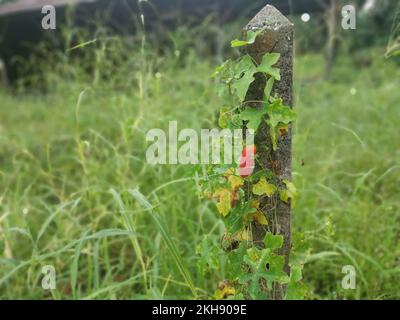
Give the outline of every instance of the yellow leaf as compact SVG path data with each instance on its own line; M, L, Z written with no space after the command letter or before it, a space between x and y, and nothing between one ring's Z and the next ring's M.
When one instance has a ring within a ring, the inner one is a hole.
M244 179L242 177L238 176L230 175L232 176L229 176L228 180L230 183L231 184L232 190L236 190L244 185Z
M250 230L246 229L243 230L238 232L232 235L232 239L235 241L240 241L238 242L246 241L250 241L251 239L251 235Z
M235 170L234 168L230 168L225 172L224 176L227 177L231 175L234 175L235 171Z
M260 201L255 199L251 199L253 200L250 200L250 207L255 209L259 209L260 203Z
M250 232L248 229L247 229L243 230L243 231L240 236L241 237L241 241L250 241L251 237Z
M264 194L265 194L269 197L270 197L275 193L277 189L275 185L271 184L266 181L266 178L262 177L259 182L253 186L253 193L260 196Z
M217 200L218 201L216 206L220 214L224 217L228 215L231 209L231 205L232 199L231 191L227 189L220 188L219 190L218 188L214 194L214 196Z
M237 293L236 292L235 288L228 284L227 284L223 286L223 287L216 291L215 296L216 300L223 300L229 297L229 296L233 296Z
M289 131L289 125L285 124L281 124L283 125L278 125L277 129L280 137L285 136L287 136Z
M291 182L287 180L283 180L284 184L286 185L287 189L281 190L280 193L280 199L284 202L289 204L289 200L291 200L291 206L294 208L296 205L296 201L298 196L298 192L294 184Z
M265 216L261 211L257 211L257 212L253 217L259 224L264 225L268 225L268 222Z
M235 175L235 169L233 168L231 168L227 170L224 176L229 182L231 186L233 191L237 191L236 190L244 185L244 180L242 177Z

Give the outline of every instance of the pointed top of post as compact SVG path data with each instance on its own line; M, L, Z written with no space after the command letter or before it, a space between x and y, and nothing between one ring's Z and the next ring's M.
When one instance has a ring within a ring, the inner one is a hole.
M292 27L293 25L282 13L273 6L267 5L250 21L246 27L247 30L254 30L267 29L275 31L280 29L283 27L288 27L288 26Z

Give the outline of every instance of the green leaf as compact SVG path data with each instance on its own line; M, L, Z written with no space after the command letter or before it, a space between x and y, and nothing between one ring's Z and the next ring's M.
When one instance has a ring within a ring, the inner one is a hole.
M265 114L266 114L266 109L262 109L252 108L249 107L240 113L240 119L244 121L248 121L247 126L248 129L252 129L256 131L261 123Z
M227 107L222 107L220 110L220 114L218 122L219 126L223 129L228 128L232 115L231 108Z
M243 263L244 257L246 254L247 249L245 243L242 242L237 249L230 251L228 254L227 272L230 279L234 280L234 281L238 279L240 275L244 272L243 269Z
M233 74L235 78L240 78L243 74L245 72L249 72L249 71L253 74L257 72L257 67L254 62L252 57L250 55L246 54L233 63L232 70Z
M245 203L244 205L239 205L232 209L230 213L226 218L225 216L224 222L228 232L232 234L234 234L244 229L244 222L243 218L247 216L256 212L257 211L255 208L251 208L249 203Z
M259 30L257 31L247 31L246 36L246 40L242 40L236 39L231 41L231 47L233 48L245 46L249 45L254 43L257 37L262 31L263 30Z
M296 119L297 115L290 107L283 105L282 99L275 99L272 104L268 104L266 108L268 116L267 124L269 125L271 138L273 146L273 150L277 150L277 127L282 124L286 125L290 123Z
M212 240L209 236L205 236L201 242L196 248L196 253L199 257L197 264L199 271L203 274L212 269L217 270L219 269L219 258L220 250L218 244Z
M251 83L255 80L253 74L249 73L245 73L240 79L234 80L236 81L232 84L232 88L235 89L238 96L241 102L243 102L244 101L249 88Z
M259 72L262 72L270 76L279 81L281 80L280 72L279 68L272 67L279 61L280 55L279 53L268 53L264 55L264 56L261 63L257 68Z
M263 177L267 178L268 179L272 180L276 178L275 174L272 171L268 170L259 170L251 176L251 179L252 183L256 183L257 182Z
M307 261L311 255L311 250L309 241L302 232L294 232L292 235L291 243L292 245L290 255L290 265L304 265Z
M283 236L279 235L274 235L271 233L267 233L264 239L264 243L265 247L273 251L278 249L282 247L284 241Z
M240 118L240 114L234 114L231 119L230 124L229 128L230 127L232 129L238 129L242 128L242 120Z
M286 300L303 300L307 290L306 286L302 283L301 284L302 276L302 270L301 266L291 266L291 271L289 283L286 290Z
M273 103L272 104L268 104L266 108L269 118L267 122L271 127L275 128L280 124L288 124L295 120L297 116L296 112L293 111L290 107L286 106L283 105L282 99L275 99Z
M290 280L294 282L298 282L298 281L302 280L302 268L299 266L295 266L291 268L291 271Z
M275 80L273 77L270 77L267 82L266 87L264 91L264 98L266 102L270 101L270 99L273 87Z
M269 249L260 250L254 247L247 250L247 254L244 258L244 262L250 267L250 273L242 274L239 278L239 282L248 285L248 290L249 294L252 299L257 299L261 298L265 295L260 285L262 279L266 281L268 289L272 289L273 282L277 282L282 284L289 282L289 278L283 270L284 264L284 257L275 254Z
M216 78L218 76L226 80L227 78L232 77L232 69L233 61L230 59L229 59L226 61L221 65L217 67L216 68L214 72L211 76L212 78Z
M244 101L249 88L251 84L254 80L254 74L257 73L257 68L254 63L252 58L248 54L239 59L238 63L234 67L234 79L231 85L235 91L241 103Z

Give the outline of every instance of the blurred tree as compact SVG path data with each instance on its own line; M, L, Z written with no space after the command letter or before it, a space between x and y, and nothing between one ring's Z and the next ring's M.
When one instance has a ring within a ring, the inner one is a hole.
M325 5L325 11L327 31L327 41L325 51L325 78L328 79L330 78L332 70L335 60L337 52L337 45L338 41L337 34L337 30L339 27L339 23L340 1L338 0L331 0L329 6Z
M341 8L345 5L349 4L348 1L340 0L330 0L329 4L320 2L324 8L325 30L326 37L325 50L325 78L330 78L335 61L336 56L339 50L345 50L345 53L354 56L356 60L358 56L353 54L356 52L372 46L386 46L388 42L388 37L392 29L392 35L389 42L388 54L392 54L399 50L400 37L398 15L398 0L383 0L379 1L371 0L355 0L351 3L357 8L357 24L355 30L343 30L341 27ZM368 57L358 60L359 65L368 63ZM393 19L398 22L392 26ZM397 13L397 21L396 18L396 11Z
M363 48L374 46L386 46L391 33L393 21L395 17L396 9L399 0L382 0L378 1L364 0L358 0L356 3L358 9L357 22L357 29L353 32L345 32L341 34L342 40L346 42L349 52L353 52Z
M1 87L9 85L8 84L8 78L6 72L5 65L2 59L0 57L0 85Z

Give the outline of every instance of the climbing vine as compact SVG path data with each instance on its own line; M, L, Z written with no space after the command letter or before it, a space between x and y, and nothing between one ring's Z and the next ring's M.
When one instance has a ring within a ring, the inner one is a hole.
M280 179L275 172L264 167L259 159L256 146L244 144L239 166L225 165L208 165L202 169L201 195L213 200L227 230L218 245L209 235L197 246L197 252L200 257L198 265L201 272L208 272L220 268L221 263L226 265L226 280L221 281L215 295L216 299L265 299L274 298L274 287L280 286L285 288L285 299L300 299L304 297L306 287L301 283L304 260L298 250L304 246L304 238L299 235L294 235L289 266L291 272L285 272L285 257L276 253L283 247L284 237L272 233L270 226L275 221L269 221L264 213L266 209L264 202L268 203L268 210L274 210L279 200L294 207L298 194L296 188L292 182ZM250 55L246 54L235 60L230 59L217 68L212 76L218 84L218 93L223 100L218 123L221 128L235 129L244 128L254 130L256 135L262 126L266 126L272 152L277 152L279 138L288 134L289 126L296 118L296 113L290 108L284 105L283 100L273 92L275 82L281 80L280 70L277 66L281 55L277 53L267 53L262 58L261 63L257 63ZM251 101L251 106L246 98L256 77L265 77L264 98L260 101ZM254 43L261 31L254 32L248 31L245 40L234 40L231 44L233 48L246 46ZM252 240L252 227L255 223L264 227L267 232L261 244Z

